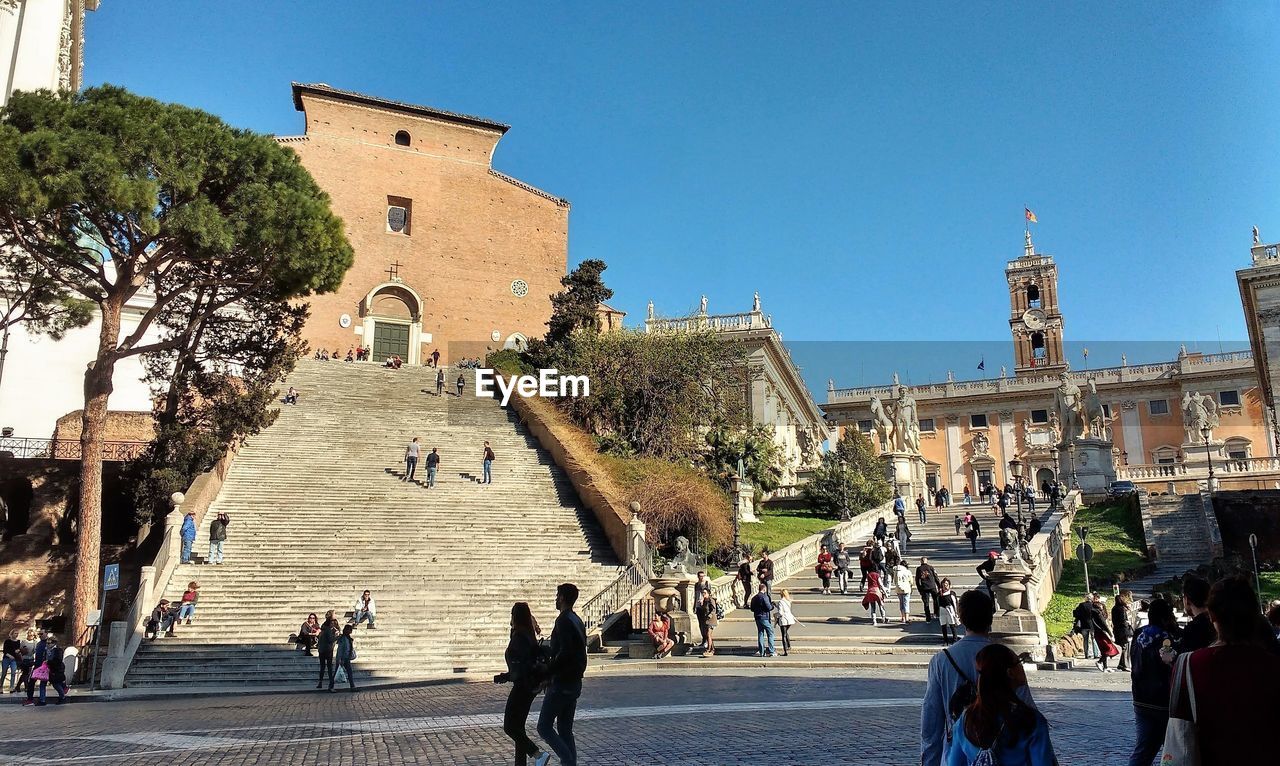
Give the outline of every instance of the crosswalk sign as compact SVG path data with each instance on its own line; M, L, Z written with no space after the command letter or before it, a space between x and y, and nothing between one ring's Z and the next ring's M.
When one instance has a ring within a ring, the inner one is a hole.
M119 568L119 564L107 564L104 569L104 579L103 590L108 591L118 589L120 576Z

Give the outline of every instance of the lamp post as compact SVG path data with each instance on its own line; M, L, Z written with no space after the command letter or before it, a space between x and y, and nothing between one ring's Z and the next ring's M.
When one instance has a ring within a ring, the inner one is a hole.
M1053 486L1051 490L1051 506L1053 510L1058 510L1060 501L1059 474L1059 463L1060 453L1059 449L1056 445L1051 448L1050 454L1051 454L1053 478Z
M1024 478L1022 472L1022 462L1015 457L1008 462L1009 471L1014 481L1016 510L1017 536L1016 549L1021 553L1025 532L1025 522L1021 502L1021 498L1024 491Z
M1206 456L1208 463L1208 490L1211 494L1214 489L1214 473L1210 445L1210 437L1212 430L1205 426L1201 431L1206 449Z
M1076 447L1075 443L1073 442L1068 445L1068 451L1070 460L1071 476L1071 489L1079 489L1078 479L1077 478L1075 457Z
M730 473L731 490L733 497L733 549L736 556L740 550L740 499L741 477L736 473Z

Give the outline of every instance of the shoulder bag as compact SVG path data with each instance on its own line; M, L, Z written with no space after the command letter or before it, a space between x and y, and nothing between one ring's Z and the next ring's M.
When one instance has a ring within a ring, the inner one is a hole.
M1173 676L1173 686L1170 701L1170 714L1163 747L1162 766L1199 766L1202 762L1198 738L1196 701L1190 661L1192 653L1185 653L1177 659ZM1179 708L1184 694L1189 701L1191 720L1175 717L1172 713Z

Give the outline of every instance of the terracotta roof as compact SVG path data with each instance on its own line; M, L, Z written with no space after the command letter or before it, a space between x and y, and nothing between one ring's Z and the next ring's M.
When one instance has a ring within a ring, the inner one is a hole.
M598 303L598 308L604 310L608 312L617 314L625 316L626 312L617 309L602 301Z
M312 84L292 82L293 100L297 111L304 111L301 97L303 93L312 93L373 107L433 118L496 131L504 134L511 126L484 118L452 112L431 107L406 103L335 88L323 83Z
M500 179L529 192L553 201L558 205L562 207L569 207L571 203L566 199L558 197L551 194L496 170L490 168L488 173Z

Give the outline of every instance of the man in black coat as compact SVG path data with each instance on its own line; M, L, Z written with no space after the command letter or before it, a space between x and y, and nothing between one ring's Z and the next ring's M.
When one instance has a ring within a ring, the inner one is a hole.
M927 557L922 557L920 565L915 570L915 582L922 601L926 621L934 621L937 610L940 579L935 569L930 565Z

